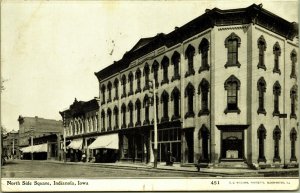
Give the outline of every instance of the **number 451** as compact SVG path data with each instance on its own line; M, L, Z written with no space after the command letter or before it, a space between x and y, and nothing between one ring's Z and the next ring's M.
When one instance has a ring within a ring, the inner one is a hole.
M211 181L211 184L214 185L219 185L219 181Z

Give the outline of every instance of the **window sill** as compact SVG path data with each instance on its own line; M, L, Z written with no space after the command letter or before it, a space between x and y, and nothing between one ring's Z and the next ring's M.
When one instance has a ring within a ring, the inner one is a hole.
M121 98L125 98L126 96L126 94L122 94L121 97Z
M185 119L190 118L195 116L195 113L193 112L187 112L185 115Z
M297 118L296 114L290 114L290 119L295 118L293 119L297 119Z
M273 69L273 73L279 73L277 74L281 75L281 73L280 69Z
M279 110L278 112L276 111L274 111L272 115L274 116L272 117L277 116L281 115L280 114Z
M113 100L115 101L119 99L119 97L115 97Z
M116 127L115 125L113 129L115 130L119 129L118 125L116 125Z
M261 158L258 158L258 163L262 162L266 163L266 159L265 156Z
M169 82L168 78L167 80L163 80L161 83L161 85L168 84Z
M144 120L143 125L149 125L150 123L151 122L147 119L148 120Z
M241 65L238 61L236 64L232 64L227 62L225 65L225 68L232 67L236 67L240 68Z
M194 69L191 71L186 72L185 77L185 78L191 76L191 75L195 75L195 73Z
M281 158L279 157L275 158L273 158L273 162L281 162Z
M230 113L235 113L240 114L240 112L241 112L239 108L235 109L230 109L226 108L224 112L225 114Z
M104 105L105 104L104 100L102 103L101 101L101 105Z
M136 122L135 127L141 126L141 121L137 121L139 122Z
M150 86L149 88L149 85L146 85L143 89L143 91L149 90Z
M297 162L297 158L295 157L291 157L290 161L292 162L293 161Z
M258 70L260 68L265 70L266 72L266 66L264 65L258 64L257 66Z
M180 117L179 115L177 116L173 115L171 119L171 121L177 120L181 118Z
M111 131L113 129L111 127L107 127L107 131Z
M128 128L132 128L134 126L133 123L129 123L128 126Z
M122 129L127 127L126 126L125 124L124 124L123 123L121 127Z
M169 120L169 117L162 117L161 119L161 123L166 122L170 121Z
M139 87L135 92L135 94L142 92L141 91L141 89Z
M175 81L176 80L180 80L180 75L178 74L174 76L173 76L171 80L171 82Z
M266 117L266 113L265 109L258 109L257 112L257 114L264 114Z
M129 91L131 92L128 92L128 96L129 96L133 95L133 91Z
M209 71L209 65L205 66L201 66L198 72L199 73L203 72L204 71Z
M108 99L107 102L108 103L112 101L111 99Z
M210 113L208 109L204 109L206 110L200 110L198 114L198 117L205 115L209 115L209 113Z
M291 73L290 78L295 78L297 81L297 77L296 74L292 74Z

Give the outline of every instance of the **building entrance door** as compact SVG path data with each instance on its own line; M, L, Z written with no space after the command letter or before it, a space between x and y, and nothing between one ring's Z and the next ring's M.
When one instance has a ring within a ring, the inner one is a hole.
M224 159L234 160L235 159L243 159L244 155L244 136L243 131L222 131L221 153L221 158Z

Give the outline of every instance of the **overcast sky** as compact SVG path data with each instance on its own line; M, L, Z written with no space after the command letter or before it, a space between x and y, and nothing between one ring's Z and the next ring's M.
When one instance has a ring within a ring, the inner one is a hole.
M258 4L262 2L264 8L280 16L289 21L298 21L298 5L297 0L273 1L223 1L219 0L211 1L164 1L146 2L136 1L132 2L126 1L111 2L101 1L90 1L86 2L72 1L9 1L3 0L1 6L1 79L5 80L4 85L5 89L1 94L1 108L2 124L8 130L18 130L18 116L37 116L45 118L61 120L59 111L69 107L75 99L86 101L98 96L98 82L94 73L102 69L113 62L121 59L124 53L132 48L140 38L154 36L158 33L169 33L177 26L181 26L204 13L205 9L217 7L223 9L246 7L254 3Z

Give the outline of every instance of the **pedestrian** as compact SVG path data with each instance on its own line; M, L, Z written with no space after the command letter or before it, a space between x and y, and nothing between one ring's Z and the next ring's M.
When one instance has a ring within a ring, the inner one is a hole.
M82 158L82 162L86 162L86 155L83 151Z

